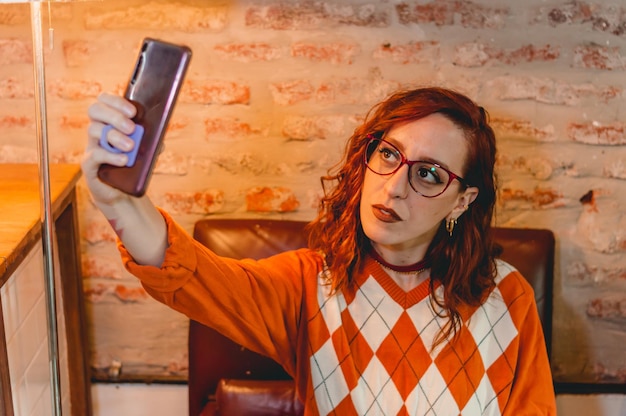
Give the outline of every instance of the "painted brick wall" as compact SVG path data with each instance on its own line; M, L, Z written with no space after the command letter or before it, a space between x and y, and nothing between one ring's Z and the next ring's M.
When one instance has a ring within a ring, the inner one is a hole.
M554 321L553 370L558 381L626 381L626 214L626 7L610 0L404 1L343 0L339 1L236 0L227 2L109 0L52 5L50 20L45 13L45 34L51 21L54 47L46 49L49 128L53 161L79 162L87 125L86 108L101 91L122 91L143 36L152 36L191 46L194 57L149 194L190 230L194 221L207 215L312 219L320 192L319 177L339 159L344 142L370 106L398 87L436 84L456 88L482 103L489 111L498 134L501 196L497 212L497 225L550 228L556 233L558 249ZM106 371L113 361L122 362L122 372L150 374L186 374L186 320L149 299L136 281L121 268L110 229L81 192L81 222L86 294L90 316L93 367ZM0 7L0 162L36 161L28 5Z

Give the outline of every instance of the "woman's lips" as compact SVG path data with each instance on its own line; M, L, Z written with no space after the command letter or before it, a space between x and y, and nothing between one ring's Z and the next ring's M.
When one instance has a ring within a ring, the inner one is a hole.
M392 209L386 207L382 205L373 205L373 213L375 217L381 221L389 223L397 222L402 221L401 217Z

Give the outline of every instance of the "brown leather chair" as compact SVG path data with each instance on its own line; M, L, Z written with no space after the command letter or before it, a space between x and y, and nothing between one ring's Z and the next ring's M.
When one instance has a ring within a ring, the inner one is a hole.
M189 416L230 415L302 415L302 407L295 396L293 382L280 365L268 358L245 349L211 329L191 320L189 331ZM262 258L287 250L305 247L307 242L304 231L305 222L273 220L225 219L202 219L195 224L193 237L219 255L235 258ZM540 229L494 228L494 237L503 249L500 257L515 266L533 286L549 353L551 344L552 290L555 244L552 231Z

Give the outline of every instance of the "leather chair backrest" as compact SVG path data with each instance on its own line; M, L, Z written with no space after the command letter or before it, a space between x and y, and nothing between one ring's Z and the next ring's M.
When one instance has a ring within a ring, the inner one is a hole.
M289 380L289 375L273 360L245 349L210 328L191 320L189 331L189 415L198 416L206 404L214 394L221 379L261 380ZM307 239L304 229L307 222L280 220L246 219L204 219L195 223L194 238L219 255L227 257L259 259L288 250L306 247ZM533 286L549 352L551 341L552 288L555 242L553 232L541 229L493 228L494 238L503 250L500 257L517 268Z

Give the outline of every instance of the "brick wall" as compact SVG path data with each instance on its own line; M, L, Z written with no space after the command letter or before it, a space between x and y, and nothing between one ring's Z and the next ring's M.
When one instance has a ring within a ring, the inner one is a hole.
M488 108L498 135L501 196L497 211L497 225L550 228L556 233L558 250L554 321L553 369L557 380L626 382L626 255L626 7L609 0L440 1L232 1L228 2L107 0L95 2L55 3L44 17L46 40L50 20L54 31L53 47L46 49L50 151L54 161L79 162L87 125L86 108L101 91L122 91L143 36L150 36L190 45L195 55L149 193L190 230L194 221L207 215L312 219L320 193L319 177L339 159L344 142L369 107L399 86L436 85L457 88ZM185 319L150 300L132 277L122 270L108 223L93 209L84 191L81 195L85 287L90 316L93 367L104 370L118 360L127 374L186 374ZM1 5L0 16L0 162L36 161L31 63L32 59L28 5Z

